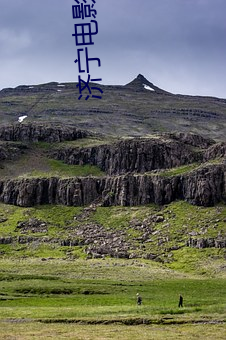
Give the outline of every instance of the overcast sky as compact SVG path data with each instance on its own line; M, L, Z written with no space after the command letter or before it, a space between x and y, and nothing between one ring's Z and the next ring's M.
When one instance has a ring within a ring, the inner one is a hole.
M156 85L166 90L174 93L208 95L226 98L226 0L96 0L97 19L99 33L92 38L95 45L88 47L90 57L99 57L102 65L98 69L96 61L90 62L90 73L92 77L102 78L102 84L127 84L140 73ZM13 87L23 84L38 84L52 81L63 82L78 80L78 66L74 63L77 53L77 49L73 36L75 23L82 23L79 19L73 21L71 7L77 3L73 0L0 0L0 88ZM86 1L91 4L91 0Z

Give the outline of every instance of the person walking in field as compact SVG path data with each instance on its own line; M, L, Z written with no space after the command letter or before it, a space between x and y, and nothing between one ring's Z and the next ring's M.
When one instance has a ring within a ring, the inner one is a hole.
M139 307L142 303L142 298L138 292L137 294L137 304Z
M180 307L178 308L183 307L183 298L181 294L179 296L179 302L178 307Z

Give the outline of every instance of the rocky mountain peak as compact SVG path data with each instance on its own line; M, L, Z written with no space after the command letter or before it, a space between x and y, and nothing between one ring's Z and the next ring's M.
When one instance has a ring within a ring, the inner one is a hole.
M138 92L141 91L149 91L153 93L162 94L170 94L170 93L158 87L148 80L141 74L138 74L138 75L134 80L124 86L131 89L132 89Z
M139 75L135 78L137 79L145 82L149 82L148 81L142 74L138 74Z

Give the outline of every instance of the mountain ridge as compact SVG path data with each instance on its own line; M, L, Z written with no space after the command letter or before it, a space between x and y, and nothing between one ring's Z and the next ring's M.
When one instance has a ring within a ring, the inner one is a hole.
M211 97L194 96L173 94L158 87L140 74L127 85L100 85L104 92L101 99L78 100L78 90L75 83L62 83L52 82L45 84L26 86L22 85L12 89L5 89L0 92L0 107L1 125L15 123L22 117L27 116L24 122L41 122L45 124L54 123L66 125L73 125L82 130L114 136L146 136L158 132L191 132L219 140L225 140L226 132L226 99Z
M143 75L139 73L136 77L129 82L125 84L108 84L96 83L90 82L90 84L97 84L105 89L109 88L110 89L114 88L123 90L124 89L136 90L137 92L145 90L144 85L146 85L153 89L151 90L159 94L166 94L176 96L195 97L206 98L210 98L222 100L226 102L226 98L209 95L193 95L182 93L173 93L159 87L150 81ZM0 89L0 96L7 94L12 94L16 91L27 92L34 92L38 89L49 91L54 90L58 87L66 87L67 89L76 88L77 82L65 82L49 81L51 82L36 84L28 84L26 85L20 84L14 87L8 87Z

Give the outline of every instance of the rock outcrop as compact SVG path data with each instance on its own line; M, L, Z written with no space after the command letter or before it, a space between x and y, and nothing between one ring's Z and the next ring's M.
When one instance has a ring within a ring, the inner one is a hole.
M103 145L84 148L62 148L54 152L51 156L56 159L61 160L68 164L81 164L79 165L88 164L95 165L105 172L109 175L119 175L134 172L139 173L143 173L157 169L163 169L176 167L178 166L195 162L202 160L202 153L198 151L194 152L191 147L178 141L166 139L159 139L153 138L151 139L140 139L120 141L111 145Z
M174 133L167 133L162 135L168 136L171 139L179 141L184 144L186 144L203 149L206 149L212 145L216 143L215 142L214 140L210 138L204 137L203 136L191 133L185 133L178 132Z
M79 130L73 126L55 126L54 124L50 126L46 125L36 124L30 124L20 123L22 124L17 124L5 126L0 127L0 140L7 141L37 142L40 141L51 142L60 142L70 140L75 140L80 138L84 138L92 134L86 131Z
M2 143L0 143L0 161L7 160L12 160L17 158L20 154L24 153L27 148L27 146L22 144Z
M66 252L67 256L73 256L71 247L78 246L82 247L88 258L102 258L106 256L121 258L133 258L142 257L147 259L151 259L156 261L167 262L173 253L167 253L185 246L199 248L199 249L208 248L217 248L222 249L226 247L226 239L224 234L219 234L214 237L207 237L195 238L188 235L196 232L189 233L186 238L184 245L171 245L167 247L170 237L166 232L164 236L162 232L166 227L169 232L170 227L169 223L163 225L161 229L156 228L157 224L165 221L164 215L158 212L157 214L147 216L143 221L132 219L127 226L120 229L110 228L94 222L89 221L88 223L84 220L80 222L77 226L70 226L66 227L68 233L67 236L63 235L52 237L48 234L48 223L37 219L31 218L22 222L18 222L15 231L20 234L16 236L0 237L0 244L15 244L32 245L32 247L36 247L42 244L54 244L55 246L70 247ZM154 243L159 245L157 251L153 249L154 253L150 251L150 243ZM86 208L83 210L91 209L94 213L96 208ZM137 248L137 242L141 245ZM140 236L135 236L137 232Z
M226 143L221 142L213 145L207 149L204 153L204 161L207 161L216 158L221 158L226 156Z
M82 148L66 147L55 149L50 156L69 164L76 164L80 165L87 164L95 165L107 173L107 177L87 177L62 179L55 177L49 178L11 179L0 181L0 201L9 204L24 206L32 206L38 204L60 204L72 206L82 206L90 204L95 201L101 201L102 205L109 206L114 205L133 206L148 204L153 202L160 205L167 204L177 199L182 199L197 205L210 206L226 198L226 167L224 163L201 166L185 174L174 176L163 176L160 170L167 169L211 159L216 157L224 157L226 148L224 143L214 145L212 140L191 134L179 134L158 136L152 138L123 140L116 143ZM24 124L19 124L6 129L0 128L0 139L9 140L60 142L61 141L85 137L88 133L66 127L61 128ZM0 160L6 159L25 145L21 144L4 142L0 148Z
M188 174L169 177L162 177L158 175L140 175L132 174L99 178L95 177L62 179L58 178L46 178L23 179L0 181L0 202L22 206L32 206L38 204L60 204L72 206L81 206L90 204L97 200L102 200L102 204L106 206L114 205L133 206L148 204L152 202L161 205L169 203L174 200L178 199L182 199L197 205L210 206L225 198L226 194L226 165L220 164L201 168Z
M186 245L190 247L202 249L205 248L209 248L213 247L218 248L226 248L226 239L222 237L218 237L216 238L202 238L198 239L190 238L187 243Z

